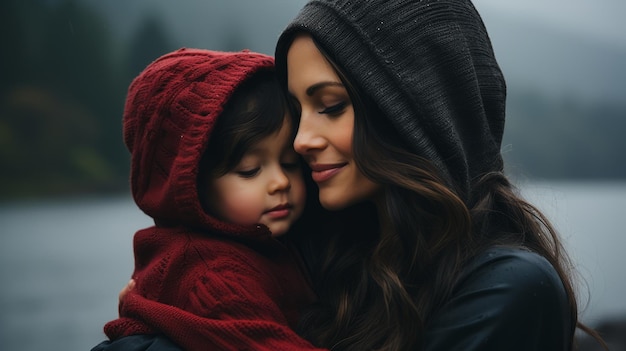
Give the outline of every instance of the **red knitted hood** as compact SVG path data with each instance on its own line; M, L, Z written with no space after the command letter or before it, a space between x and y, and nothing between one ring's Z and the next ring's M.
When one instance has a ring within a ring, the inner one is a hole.
M134 200L142 211L154 219L157 225L176 226L180 225L241 235L259 233L257 226L243 227L222 222L204 212L199 198L197 181L200 160L206 148L216 121L234 90L247 78L259 70L273 69L273 57L248 51L236 52L222 52L184 48L158 58L133 80L128 91L124 112L123 131L124 141L131 154L131 188ZM269 235L269 231L265 229L263 234Z

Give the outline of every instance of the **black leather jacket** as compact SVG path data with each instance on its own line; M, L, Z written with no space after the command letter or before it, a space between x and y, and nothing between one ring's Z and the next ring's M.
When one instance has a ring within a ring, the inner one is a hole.
M426 327L422 351L450 351L454 350L473 351L563 351L570 350L573 336L572 317L569 310L569 302L561 281L553 267L541 256L521 249L505 248L492 248L476 258L465 270L451 298L442 308ZM93 348L92 351L183 351L165 337L158 335L137 335L123 338L113 342L105 341Z

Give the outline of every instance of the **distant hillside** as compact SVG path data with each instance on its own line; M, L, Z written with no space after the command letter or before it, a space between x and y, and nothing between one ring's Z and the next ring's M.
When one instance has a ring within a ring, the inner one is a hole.
M0 165L0 200L19 197L128 191L128 153L121 140L121 119L126 90L131 80L142 68L159 55L182 46L231 50L248 49L272 54L279 33L303 4L305 0L188 0L175 2L170 0L99 1L93 0L3 0L0 15L0 37L6 51L12 54L0 56ZM509 87L507 124L503 146L508 171L517 176L532 178L617 179L626 180L626 163L621 162L626 145L623 134L626 129L626 49L599 43L567 34L547 31L533 24L487 12L485 19Z
M528 90L509 95L507 105L507 118L502 149L508 171L516 176L526 178L569 179L619 179L626 180L626 162L623 154L626 149L626 103L602 102L598 100L588 101L566 96L562 98L549 97L534 90Z
M123 40L128 39L141 23L142 18L149 16L156 16L162 19L164 28L180 46L209 48L223 50L246 48L268 54L273 54L275 42L282 30L306 2L305 0L190 0L181 1L161 0L135 0L131 1L117 0L102 1L98 0L79 0L97 10L110 20L112 33Z
M619 47L593 41L590 37L579 37L569 32L558 32L539 23L512 17L489 8L483 8L477 3L491 36L498 59L506 75L512 93L531 88L559 97L572 94L578 98L608 100L613 102L626 100L626 47ZM128 38L146 15L155 15L162 18L164 28L179 45L223 49L229 49L241 46L273 55L274 45L279 33L306 1L302 0L213 0L209 1L197 0L178 2L167 0L136 0L129 2L118 0L107 1L91 0L81 0L99 10L109 18L112 32L122 38Z

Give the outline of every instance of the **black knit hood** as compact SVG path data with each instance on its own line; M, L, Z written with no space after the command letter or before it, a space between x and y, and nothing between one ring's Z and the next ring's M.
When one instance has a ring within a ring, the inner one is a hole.
M286 55L295 34L306 31L316 40L342 69L350 81L361 88L378 106L390 120L400 135L415 153L433 161L443 175L465 201L471 201L471 182L484 173L504 170L500 149L504 126L506 90L504 78L496 61L491 43L482 20L472 3L467 0L391 0L358 1L354 0L313 0L308 2L280 36L275 53L277 71L282 83L287 84Z

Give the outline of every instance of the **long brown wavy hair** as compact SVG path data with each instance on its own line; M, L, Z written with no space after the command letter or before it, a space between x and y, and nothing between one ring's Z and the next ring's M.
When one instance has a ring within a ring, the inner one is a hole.
M373 203L363 203L333 214L336 219L332 226L336 231L319 232L309 241L299 243L310 270L319 301L304 315L299 332L317 345L335 350L419 350L425 325L451 295L464 265L486 248L496 245L526 248L546 258L556 270L562 281L570 303L572 336L577 326L601 341L595 332L577 321L577 301L573 285L572 265L554 228L540 211L521 197L502 170L491 172L473 180L470 198L466 203L459 196L453 185L447 183L429 160L411 153L380 110L356 88L318 44L321 52L332 65L343 82L352 100L355 116L353 150L357 165L365 176L383 187L384 204L379 212Z

